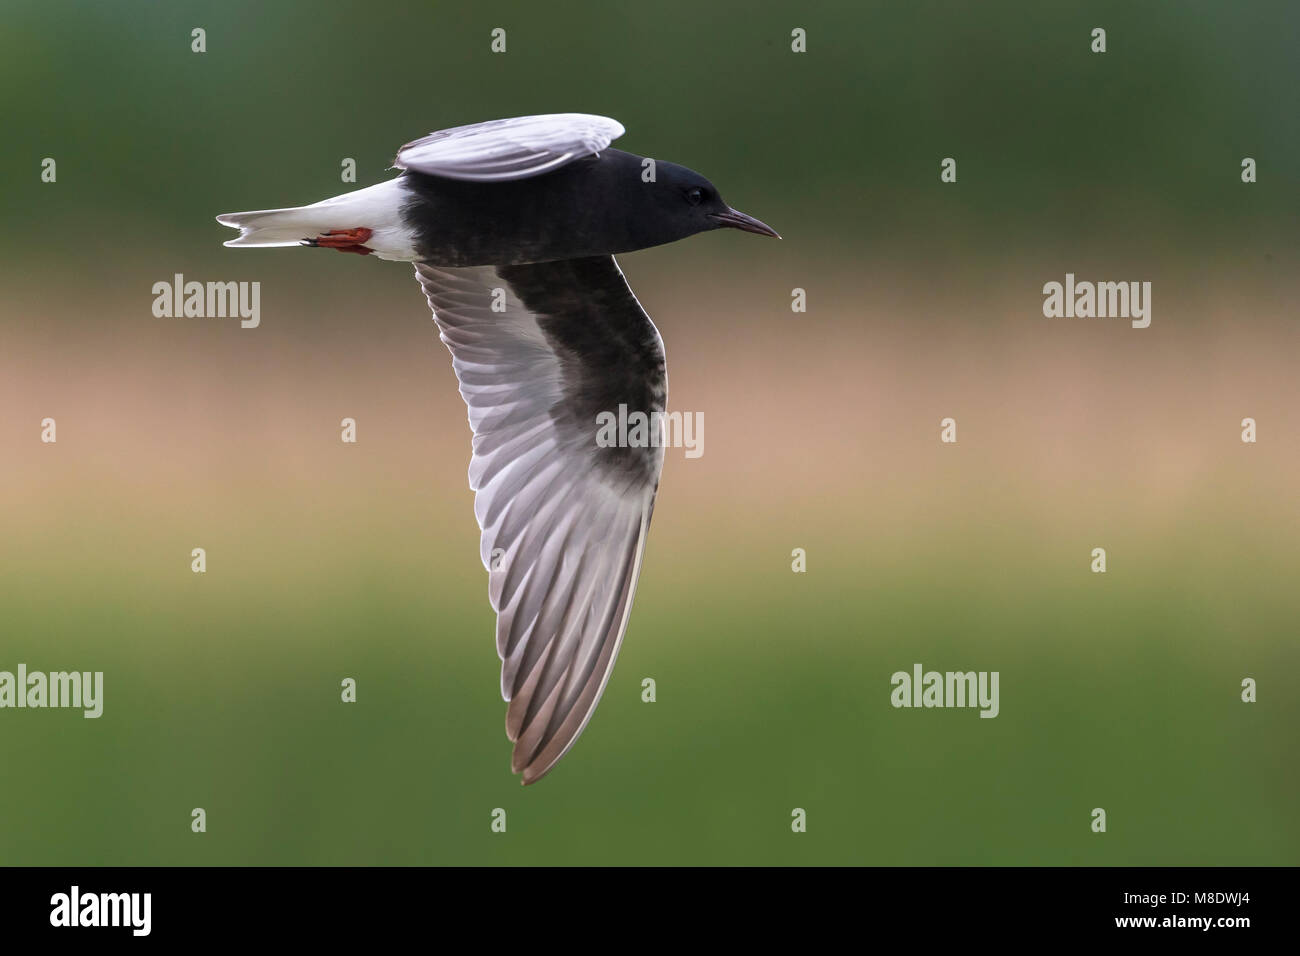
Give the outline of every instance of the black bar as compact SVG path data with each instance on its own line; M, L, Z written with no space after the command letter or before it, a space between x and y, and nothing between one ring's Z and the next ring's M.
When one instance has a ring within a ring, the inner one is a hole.
M1130 937L1138 942L1203 939L1229 944L1256 932L1279 933L1288 925L1294 870L1286 868L704 869L628 869L212 868L0 868L0 919L7 942L25 937L93 944L110 938L197 942L385 940L416 929L446 931L491 943L591 933L602 927L617 933L699 932L762 940L785 931L819 936L840 929L863 941L900 932L920 941ZM51 925L70 920L73 886L80 902L78 920L118 915L119 926ZM103 898L102 894L148 894L148 935L142 934L145 896Z

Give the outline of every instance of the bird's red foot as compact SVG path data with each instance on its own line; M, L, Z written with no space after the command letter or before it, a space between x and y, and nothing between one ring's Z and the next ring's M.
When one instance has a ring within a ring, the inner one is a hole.
M363 245L373 236L373 232L370 228L360 227L355 229L339 230L331 230L324 234L313 239L307 239L303 242L310 246L336 249L341 252L349 252L364 255L370 254L373 250Z

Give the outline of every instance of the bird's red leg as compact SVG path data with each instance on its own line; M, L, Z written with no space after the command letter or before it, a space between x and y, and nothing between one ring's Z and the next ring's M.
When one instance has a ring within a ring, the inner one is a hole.
M365 255L370 254L373 250L364 245L374 233L370 228L360 227L346 230L331 230L324 234L313 239L304 240L305 244L316 247L331 248L343 252L349 252Z

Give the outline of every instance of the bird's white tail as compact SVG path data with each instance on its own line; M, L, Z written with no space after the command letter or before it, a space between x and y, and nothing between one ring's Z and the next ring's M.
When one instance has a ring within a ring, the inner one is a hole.
M295 246L335 228L332 215L314 206L308 206L225 214L216 216L218 223L241 230L239 237L226 241L225 246Z
M382 259L415 260L414 236L402 219L401 210L410 199L400 178L304 206L224 214L215 217L221 224L241 230L239 237L224 242L225 246L282 247L303 245L335 231L368 230L371 234L365 245Z

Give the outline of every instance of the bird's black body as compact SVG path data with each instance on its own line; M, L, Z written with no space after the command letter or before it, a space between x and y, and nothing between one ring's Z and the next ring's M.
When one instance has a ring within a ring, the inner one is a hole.
M464 181L407 170L402 176L413 197L402 212L406 222L416 233L421 261L440 266L514 265L621 253L675 241L725 224L711 218L729 210L708 180L684 166L656 160L650 168L643 157L608 148L598 155L579 159L543 176L499 182ZM693 189L700 191L699 203L691 203Z

